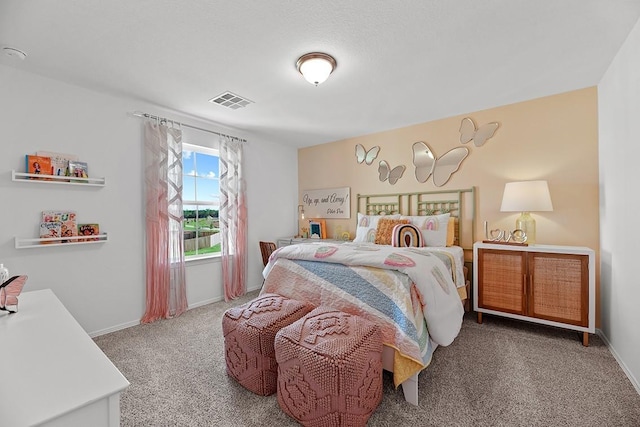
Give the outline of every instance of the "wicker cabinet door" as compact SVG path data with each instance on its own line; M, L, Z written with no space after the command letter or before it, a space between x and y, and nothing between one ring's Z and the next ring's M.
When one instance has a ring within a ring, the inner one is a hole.
M488 249L479 249L478 254L478 306L487 309L517 314L525 314L525 294L524 290L526 267L526 253L517 251L503 251Z
M580 255L549 253L530 253L528 261L529 269L529 311L529 316L581 326L588 326L588 304L589 298L588 255Z

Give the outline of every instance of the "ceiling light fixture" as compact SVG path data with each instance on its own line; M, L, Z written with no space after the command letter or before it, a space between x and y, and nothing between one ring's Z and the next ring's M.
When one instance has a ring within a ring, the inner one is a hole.
M314 52L305 54L298 59L296 65L297 69L307 81L316 86L325 81L337 66L336 60L331 56L325 53Z
M5 55L22 60L23 60L27 57L26 53L16 48L8 47L3 47L2 50Z

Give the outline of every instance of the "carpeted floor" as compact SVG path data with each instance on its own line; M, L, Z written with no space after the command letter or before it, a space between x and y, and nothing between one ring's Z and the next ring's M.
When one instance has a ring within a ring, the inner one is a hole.
M589 347L583 347L576 332L541 326L485 315L483 324L477 324L473 314L467 314L460 334L450 346L437 348L431 365L419 375L419 406L408 405L404 400L401 388L394 390L391 374L384 372L384 399L370 419L370 426L640 426L640 397L600 338L592 334ZM220 302L191 310L177 318L134 327L95 338L96 342L132 384L121 397L122 426L293 426L299 425L280 410L275 396L262 397L248 391L227 376L225 368L221 319L225 310L254 298L256 291L230 303Z

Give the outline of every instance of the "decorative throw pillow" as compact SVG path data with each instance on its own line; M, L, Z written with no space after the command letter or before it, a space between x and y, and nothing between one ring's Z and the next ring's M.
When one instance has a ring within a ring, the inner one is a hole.
M395 247L424 247L423 237L420 229L412 224L398 224L393 228L391 245Z
M432 247L443 247L447 246L447 240L449 225L450 213L446 213L444 214L425 216L405 216L401 218L410 219L412 224L417 226L422 232L425 246Z
M393 230L396 225L403 224L408 224L411 222L406 219L397 219L383 218L378 221L377 229L375 237L375 243L382 245L391 245L392 235Z
M353 242L358 243L374 243L378 222L382 218L387 218L396 219L401 217L397 214L389 215L364 215L358 212L358 222L357 224L356 235Z

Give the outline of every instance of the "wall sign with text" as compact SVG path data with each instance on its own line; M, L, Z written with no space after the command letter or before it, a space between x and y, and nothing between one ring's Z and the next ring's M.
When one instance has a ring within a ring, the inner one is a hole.
M350 187L343 187L337 188L313 190L303 190L302 195L302 203L305 213L305 218L350 218Z

